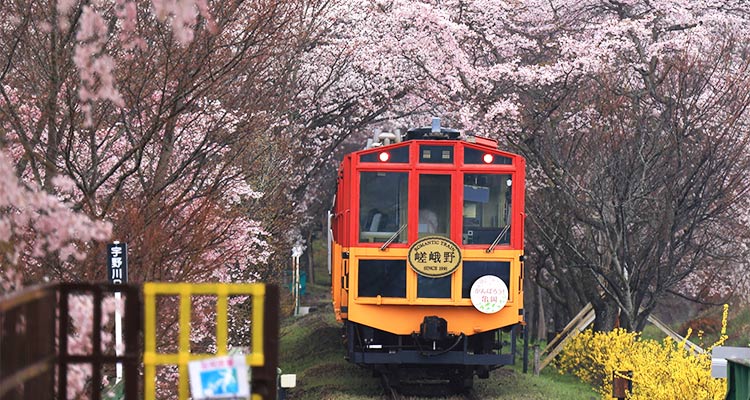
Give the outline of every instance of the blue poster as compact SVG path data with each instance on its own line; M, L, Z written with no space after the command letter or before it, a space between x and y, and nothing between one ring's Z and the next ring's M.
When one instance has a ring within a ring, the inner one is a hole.
M221 369L207 370L200 373L201 386L202 386L204 395L208 396L227 395L235 395L239 393L239 388L236 368L223 368Z
M250 371L244 355L234 355L232 356L221 356L191 361L188 364L191 391L193 400L214 399L247 399L250 395Z

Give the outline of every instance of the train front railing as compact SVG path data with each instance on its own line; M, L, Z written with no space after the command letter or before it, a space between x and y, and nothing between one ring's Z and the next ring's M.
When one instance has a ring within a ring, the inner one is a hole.
M188 399L186 365L191 360L226 354L228 349L227 297L232 296L248 296L252 297L251 341L246 359L251 368L252 399L276 400L276 381L278 361L279 294L277 286L260 284L184 284L150 283L144 285L141 299L141 286L82 283L63 283L37 286L0 298L0 400L38 400L67 399L70 389L68 375L83 365L88 372L83 394L90 399L114 398L130 400L155 398L156 367L160 365L175 365L181 373L179 377L179 399ZM190 322L191 308L190 295L216 296L216 354L194 354L190 352ZM175 295L180 297L179 317L180 329L178 351L174 353L160 353L156 351L157 320L156 295ZM104 349L102 335L105 318L102 301L115 292L121 292L124 296L123 330L124 352L118 355L111 349ZM71 318L71 298L87 297L90 308L91 327L87 330L76 329ZM113 394L113 384L105 384L106 376L111 376L117 363L123 366L123 380ZM75 336L80 343L82 334L88 335L88 347L71 349L69 338ZM141 337L145 345L145 353L141 345ZM141 370L145 379L141 380Z

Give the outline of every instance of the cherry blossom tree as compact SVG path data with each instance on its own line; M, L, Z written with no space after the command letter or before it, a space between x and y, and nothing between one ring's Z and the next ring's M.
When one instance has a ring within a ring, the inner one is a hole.
M689 289L685 283L701 274L734 273L720 268L743 258L743 243L747 237L747 225L738 223L747 207L748 183L744 172L748 166L748 65L740 38L744 35L743 16L718 7L681 4L661 8L635 2L631 4L609 3L581 10L578 33L594 21L606 27L602 34L594 30L597 46L586 45L587 35L574 40L567 34L567 53L582 61L563 81L544 86L544 95L530 99L527 129L514 139L537 168L531 176L545 183L529 203L535 237L554 262L541 265L540 282L561 298L560 287L568 287L579 294L568 298L591 301L597 312L597 328L611 328L619 311L621 326L641 330L655 305L670 291Z
M8 201L3 200L2 250L14 262L7 271L14 280L30 283L46 280L104 280L103 247L87 243L90 239L104 240L109 237L130 243L130 280L245 281L262 278L260 266L270 261L274 236L285 224L264 213L269 202L275 217L291 214L282 207L290 190L278 182L274 187L256 166L265 159L267 148L282 149L266 166L284 173L284 162L290 160L282 143L288 134L273 142L273 134L290 131L289 106L293 68L306 22L304 2L257 1L208 4L204 1L138 1L88 2L66 1L30 2L18 0L0 5L3 20L0 43L3 49L0 83L0 144L10 161L0 160ZM162 333L176 330L175 321L165 317L160 326ZM89 253L88 261L70 260L70 253L80 258Z
M285 75L296 45L296 25L301 2L253 2L218 5L209 12L205 2L115 2L84 5L76 2L12 3L2 9L8 17L1 107L4 118L4 143L17 162L16 173L25 180L49 189L54 176L68 176L75 185L68 198L74 209L114 223L114 238L130 243L132 279L230 279L227 270L217 276L212 266L263 264L271 252L265 240L266 232L244 204L264 195L247 184L254 174L246 160L253 158L267 132L283 118ZM24 270L27 280L52 279L103 279L102 259L83 264L57 263Z
M91 240L104 240L111 234L111 224L91 220L88 216L71 210L67 204L54 195L32 185L28 187L19 181L13 172L12 164L6 155L0 151L0 207L5 211L0 217L0 281L0 293L12 291L19 288L23 283L22 275L14 268L21 254L28 253L40 257L47 252L56 252L63 261L71 255L80 260L86 254L86 243ZM70 181L61 176L52 181L53 186L63 192L70 190Z
M554 297L574 310L589 300L596 306L599 329L611 328L619 308L623 326L639 330L656 303L668 292L687 289L686 282L741 257L747 225L741 217L747 201L747 183L744 173L747 163L747 54L743 38L747 36L748 8L731 2L702 3L688 0L655 4L647 1L530 1L526 2L454 1L351 1L338 3L350 11L334 37L353 64L348 88L366 86L387 110L381 114L407 124L431 114L443 115L449 124L497 138L528 157L530 168L529 251L540 253L539 278Z
M337 158L350 146L359 146L374 126L390 130L423 124L432 115L442 116L446 124L498 139L529 159L530 253L538 255L538 280L572 310L587 300L595 303L602 328L611 325L616 308L623 310L626 325L637 329L662 295L671 290L700 286L704 276L716 276L704 265L730 265L742 250L733 233L719 236L719 227L734 221L731 232L742 232L748 222L739 215L747 198L742 172L746 142L746 49L747 9L728 1L709 4L686 0L659 4L643 1L572 1L404 0L264 1L234 2L117 0L96 2L15 0L1 5L0 142L10 161L0 169L29 193L46 193L69 205L70 214L43 219L40 227L10 200L0 221L0 249L25 267L12 270L28 283L46 279L104 279L101 257L73 263L68 255L103 254L103 248L88 241L107 237L107 227L90 220L110 222L113 238L130 243L133 280L243 280L278 277L292 245L324 210ZM78 231L46 243L49 227L82 226ZM660 247L641 238L658 233ZM51 215L38 206L35 215Z

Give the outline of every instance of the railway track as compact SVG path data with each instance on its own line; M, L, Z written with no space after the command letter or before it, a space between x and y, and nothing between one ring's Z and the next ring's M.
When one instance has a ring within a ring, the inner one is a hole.
M481 400L472 390L458 392L448 384L442 383L422 383L418 382L402 384L397 388L393 386L389 379L385 374L381 374L380 381L384 391L385 398L389 400L402 400L411 399L415 397L424 397L429 398L433 397L444 398L448 395L450 399L459 400Z
M463 394L464 398L464 400L480 400L478 396L475 394L473 390L471 390L466 393Z
M389 380L388 376L385 374L380 374L380 381L385 393L386 398L392 400L402 400L405 398L393 386Z

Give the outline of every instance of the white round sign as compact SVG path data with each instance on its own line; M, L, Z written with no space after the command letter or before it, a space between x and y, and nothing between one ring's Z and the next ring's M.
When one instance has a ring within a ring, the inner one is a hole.
M506 304L508 300L508 289L506 284L499 277L492 275L486 275L477 279L472 285L470 293L472 303L476 309L485 314L492 314L501 310Z

